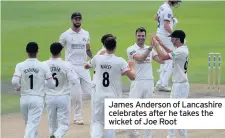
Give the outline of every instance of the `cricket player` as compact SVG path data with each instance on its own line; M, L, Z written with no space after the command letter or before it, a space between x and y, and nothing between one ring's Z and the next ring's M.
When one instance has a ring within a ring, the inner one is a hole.
M115 38L112 34L107 34L103 35L101 39L101 43L103 44L101 49L98 51L96 55L102 55L106 54L107 51L106 50L104 44L105 40L109 37L114 37L116 40L116 36ZM93 79L92 83L94 84L95 78L95 70L94 72Z
M116 47L116 41L114 37L110 37L105 40L104 45L106 49L106 54L104 55L98 55L94 56L84 67L87 69L90 68L94 68L96 71L96 82L95 80L96 86L96 90L94 94L93 92L93 110L92 108L93 114L93 120L92 125L91 138L102 138L103 134L104 124L104 99L107 98L120 98L122 95L121 77L122 75L126 75L129 79L134 80L135 78L135 73L133 69L132 65L130 62L130 67L124 59L116 56L114 55ZM107 138L115 138L115 130L107 130L105 136Z
M19 92L19 90L21 94L20 103L20 107L25 123L25 131L24 138L37 138L38 136L37 130L41 117L44 106L43 99L44 95L44 91L45 81L48 88L54 89L55 88L55 84L51 74L50 69L46 63L40 62L37 58L38 48L38 44L35 42L29 42L26 47L26 51L28 55L28 59L22 62L17 64L15 70L12 80L13 87Z
M170 35L171 37L171 41L176 48L175 50L172 50L168 48L161 42L159 38L155 37L155 39L153 36L153 44L158 54L161 59L166 60L170 59L173 61L172 72L173 70L173 75L172 79L173 83L172 90L170 96L172 98L188 98L189 90L190 86L189 85L187 73L188 65L188 61L189 51L187 46L183 44L185 43L184 42L186 35L182 30L176 30ZM181 129L180 131L179 129L180 138L187 138L187 130ZM166 138L175 138L175 131L172 129L168 131L168 137ZM162 52L160 47L159 45L159 43L162 47L167 53Z
M115 38L112 34L106 34L104 35L103 35L101 39L102 47L97 53L96 55L102 55L107 54L107 52L104 45L105 40L109 37L114 37L116 40L116 36ZM96 77L95 72L97 71L94 71L92 83L92 98L91 105L93 105L93 101L94 97L93 99L93 92L94 94L96 90L95 87L96 89L96 85L95 82L96 81L95 77L96 79L95 75ZM91 122L94 121L92 120L93 116L92 114L91 121ZM92 109L94 108L92 107L91 107ZM91 125L90 125L91 127L93 126ZM92 112L93 114L93 111Z
M182 0L169 0L162 5L161 5L157 12L157 14L154 18L158 23L157 31L157 35L161 40L164 45L171 49L174 49L174 47L170 40L170 37L168 37L172 32L174 27L177 25L178 21L174 16L173 13L172 9L173 7L177 7L180 5L181 1ZM169 86L169 79L172 73L172 60L166 60L165 63L160 65L159 74L160 72L160 77L156 84L156 86L160 92L161 91L170 92L171 90L171 88Z
M48 116L49 131L51 136L50 138L62 138L68 130L69 126L70 116L71 101L70 92L71 92L70 88L74 91L75 91L75 85L78 84L78 78L75 71L74 70L72 65L68 62L64 61L60 58L61 56L61 51L64 47L58 42L51 44L50 49L52 56L49 60L45 61L45 62L50 68L53 78L54 79L56 84L56 88L54 89L48 89L45 91L46 95L45 99ZM69 87L70 83L72 87Z
M127 53L128 59L135 62L136 79L133 81L131 83L129 98L151 98L154 90L154 79L152 71L152 61L154 60L159 63L163 64L163 61L159 59L158 55L157 54L152 47L153 46L149 46L145 45L146 35L146 29L142 27L138 28L137 28L135 33L136 39L136 43L133 45L127 48ZM137 130L129 130L129 137L133 138L137 138L139 135ZM151 130L146 130L145 133L145 138L151 138Z
M78 12L74 12L71 16L71 21L73 26L63 33L61 35L59 41L64 47L65 49L65 60L71 63L76 68L74 68L78 75L79 83L81 83L77 85L78 87L75 92L71 92L73 98L72 98L75 105L74 110L74 123L79 125L83 125L84 124L82 116L82 98L85 97L89 97L91 94L91 82L90 71L83 68L83 66L87 61L88 55L91 59L92 57L92 53L90 47L90 39L89 32L81 28L82 19L82 15Z

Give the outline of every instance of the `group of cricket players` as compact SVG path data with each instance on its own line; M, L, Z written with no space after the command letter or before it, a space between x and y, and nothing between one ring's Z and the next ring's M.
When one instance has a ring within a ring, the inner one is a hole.
M157 33L152 35L147 39L147 30L143 27L137 28L135 32L136 43L127 48L128 61L114 54L117 48L117 43L116 36L110 33L103 35L101 39L102 47L93 58L90 43L90 37L89 32L81 28L82 18L82 14L78 12L74 12L71 16L72 27L61 34L59 38L59 42L55 42L50 45L50 49L51 57L45 61L39 61L37 57L40 48L36 42L29 42L26 47L28 58L24 61L16 65L15 72L12 79L12 83L16 91L21 93L20 104L21 110L25 123L25 129L24 138L38 138L38 126L40 122L42 113L45 105L48 116L48 121L50 138L61 138L65 135L69 128L70 117L71 113L71 105L74 109L74 124L79 125L84 125L83 117L82 105L84 97L91 97L91 138L102 138L103 134L106 138L116 138L115 130L105 130L104 134L104 98L122 98L122 89L121 76L125 75L131 80L131 84L128 98L152 98L155 89L161 91L170 92L170 98L187 98L189 93L189 84L187 75L188 59L189 52L188 48L185 44L185 33L181 30L172 31L174 27L178 22L173 13L172 8L180 6L181 0L169 0L161 5L154 18L158 23ZM160 64L160 77L155 86L152 69L152 61L154 60ZM128 138L136 138L140 137L138 130L128 130ZM144 138L152 138L152 131L149 129L144 132ZM187 138L187 130L179 130L180 138ZM175 138L175 130L170 129L167 138ZM173 72L172 80L173 82L172 89L168 87L169 78ZM89 68L94 68L93 80L91 80ZM65 61L61 57L61 52L64 47L65 51ZM146 39L149 41L150 46L145 44ZM88 61L88 56L91 59Z

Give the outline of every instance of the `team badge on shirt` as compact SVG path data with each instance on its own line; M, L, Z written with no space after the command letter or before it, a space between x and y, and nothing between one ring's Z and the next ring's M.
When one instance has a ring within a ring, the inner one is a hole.
M130 55L132 55L137 52L134 50L131 52L130 51Z

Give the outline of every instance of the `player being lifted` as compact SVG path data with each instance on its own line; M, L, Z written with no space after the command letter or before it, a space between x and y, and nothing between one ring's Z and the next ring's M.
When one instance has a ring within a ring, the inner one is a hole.
M49 130L51 137L49 138L62 138L68 130L69 128L70 115L71 105L70 88L74 91L75 91L75 87L74 86L78 84L77 76L75 71L74 70L72 65L68 62L64 61L60 58L61 56L61 51L64 47L58 42L51 44L50 49L52 56L49 60L45 61L45 63L49 66L56 84L56 88L54 89L48 89L44 92L46 92L45 102L46 100L46 107L48 115L48 118ZM71 87L69 87L69 84L71 84Z
M173 44L171 42L169 37L168 37L172 32L174 27L178 22L176 18L174 17L172 9L174 7L178 7L180 4L181 0L169 0L162 5L161 5L157 12L157 14L154 18L158 23L157 31L157 35L161 40L164 45L168 48L172 49L173 51L174 47ZM160 73L160 77L156 84L156 88L157 87L159 91L163 91L170 92L172 88L168 87L169 81L169 79L172 73L172 60L167 60L166 59L165 64L161 64L160 67L159 71Z
M184 43L186 35L182 30L176 30L169 36L171 37L171 41L176 48L175 50L172 50L166 47L160 40L156 35L153 35L152 40L154 46L158 54L161 59L166 60L171 59L172 61L173 67L172 69L173 75L172 79L173 83L172 90L170 96L172 98L188 98L189 90L189 85L187 73L188 64L188 60L189 52L188 48ZM178 131L180 132L179 133L181 137L182 138L187 138L187 130L182 129ZM175 138L175 131L172 129L168 131L168 138ZM162 51L159 45L163 46L162 47L167 53L162 52Z
M133 81L132 80L130 89L129 98L151 98L154 90L154 83L152 69L152 61L154 60L158 62L159 63L163 64L163 61L159 59L158 55L157 54L152 47L153 46L149 46L145 45L146 35L146 29L142 27L141 27L137 29L136 28L135 34L136 38L136 42L134 45L127 48L127 53L128 59L135 62L136 77L135 81ZM133 138L137 138L139 135L137 130L129 130L129 137ZM150 138L152 134L151 135L151 130L146 130L145 133L145 138Z
M28 59L22 62L17 64L16 66L14 75L12 79L12 83L16 90L16 91L20 91L21 95L20 102L20 106L22 115L25 122L25 131L24 138L37 138L38 136L38 126L41 119L42 112L44 107L44 103L43 99L44 95L44 92L45 80L46 82L47 87L52 89L55 88L55 85L50 69L46 63L40 62L37 58L38 48L38 44L35 42L29 42L26 47L26 51L28 55Z
M114 55L116 48L116 41L114 37L110 37L105 40L104 45L106 49L106 54L102 55L97 55L93 57L93 59L83 66L87 69L91 67L95 69L96 73L95 75L96 79L95 84L96 82L96 90L94 94L93 95L93 110L92 108L93 114L93 120L92 125L91 138L102 138L103 134L104 124L104 99L107 98L120 98L122 94L121 77L122 75L126 75L129 79L134 80L135 78L135 73L132 66L132 62L130 62L130 67L127 63L123 58L118 57ZM115 136L115 131L113 130L107 130L106 133L106 138L114 138Z

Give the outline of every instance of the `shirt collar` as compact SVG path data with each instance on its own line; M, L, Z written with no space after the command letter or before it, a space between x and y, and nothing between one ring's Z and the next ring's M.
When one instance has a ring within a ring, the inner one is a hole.
M82 27L79 32L76 32L71 29L73 28L70 28L70 32L74 34L81 34L83 31Z
M62 60L60 57L56 58L50 57L50 60Z
M145 44L143 48L142 48L137 45L137 43L135 43L134 46L135 48L139 49L143 49L147 46Z
M165 1L166 6L171 9L172 8L167 1L166 3Z
M37 61L39 59L35 58L28 58L25 60L30 61Z

